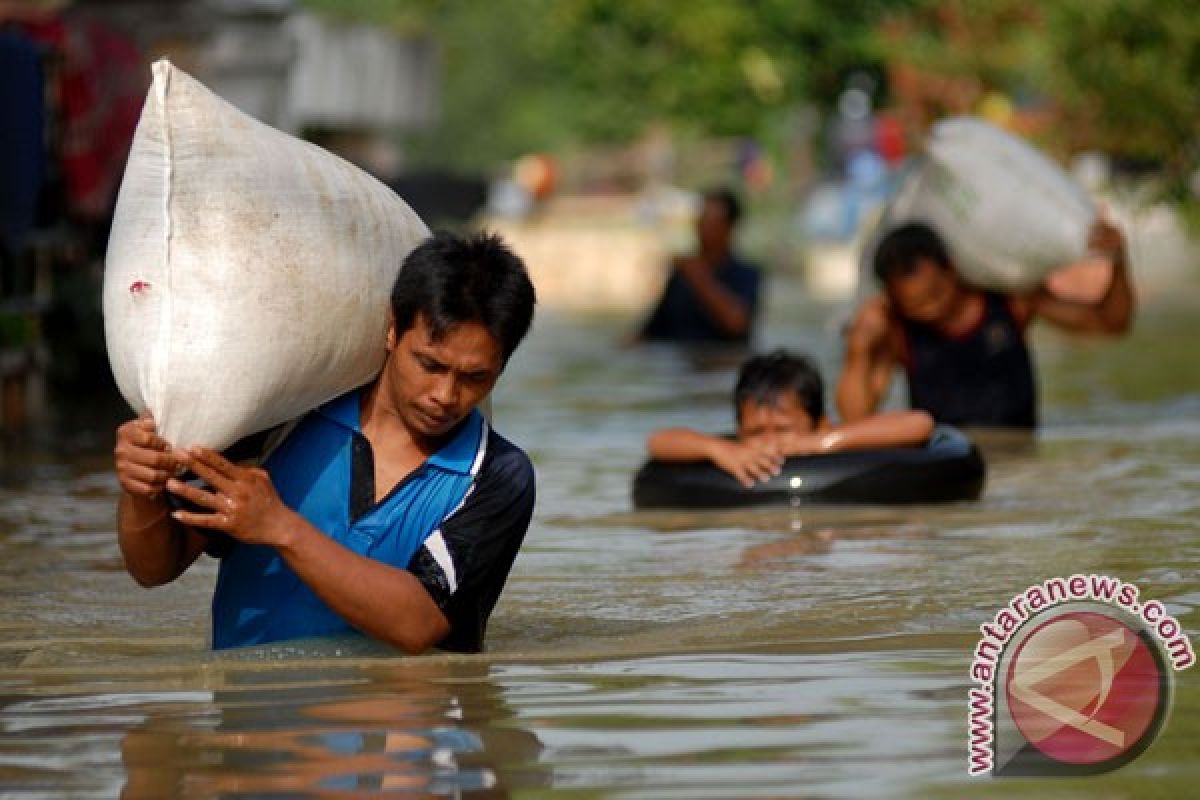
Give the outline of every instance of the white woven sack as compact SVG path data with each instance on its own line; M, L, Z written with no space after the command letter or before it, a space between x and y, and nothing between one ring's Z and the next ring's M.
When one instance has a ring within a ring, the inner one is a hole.
M926 222L942 236L963 278L976 286L1005 291L1024 291L1037 286L1049 272L1086 256L1088 232L1096 213L1088 194L1058 166L1024 140L970 116L942 120L933 127L924 158L906 175L883 217L880 234L910 220Z
M391 288L402 260L429 232L414 212L388 188L346 161L244 115L167 61L157 62L119 193L106 261L103 300L108 357L120 391L136 412L150 411L165 439L178 447L199 444L221 449L242 437L293 418L375 377L384 359L386 319Z

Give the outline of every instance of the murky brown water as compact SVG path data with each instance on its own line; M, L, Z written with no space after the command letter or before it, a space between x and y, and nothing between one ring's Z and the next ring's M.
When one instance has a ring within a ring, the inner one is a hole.
M1020 589L1050 576L1093 571L1119 576L1165 604L1194 636L1200 592L1200 377L1197 370L1200 296L1188 293L1155 301L1129 339L1114 343L1083 342L1038 332L1046 425L1035 441L986 441L991 470L982 503L938 508L835 508L707 514L631 512L628 486L649 430L674 423L725 430L733 364L690 361L671 351L616 351L621 321L542 317L495 398L499 428L531 452L539 471L539 504L531 534L492 622L487 656L400 658L359 640L263 648L216 657L203 650L214 567L207 562L170 588L142 591L124 574L114 542L108 424L61 425L5 446L0 475L0 793L2 797L439 796L712 797L1042 795L1077 797L1183 797L1194 791L1200 759L1200 671L1179 674L1174 709L1161 738L1136 762L1106 777L1038 782L967 782L965 739L967 669L978 627ZM797 289L780 281L763 344L807 347L833 370L832 309L805 303Z

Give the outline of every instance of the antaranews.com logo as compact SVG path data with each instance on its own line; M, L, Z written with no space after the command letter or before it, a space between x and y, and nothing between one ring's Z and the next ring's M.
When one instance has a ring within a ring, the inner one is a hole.
M968 772L972 775L1093 775L1119 768L1143 753L1161 730L1171 703L1172 673L1192 666L1196 659L1190 642L1178 622L1159 601L1139 602L1139 588L1107 575L1074 575L1067 578L1052 578L1027 588L980 628L982 634L973 657L968 712Z

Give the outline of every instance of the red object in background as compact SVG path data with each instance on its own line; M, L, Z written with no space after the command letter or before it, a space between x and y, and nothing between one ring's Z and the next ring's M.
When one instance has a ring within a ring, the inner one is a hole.
M904 159L907 151L907 145L903 125L897 116L890 112L882 111L875 115L875 127L874 134L876 150L889 166L894 166Z
M551 156L539 153L525 155L518 160L514 167L514 180L527 191L535 200L542 200L549 196L556 188L558 175L557 165Z
M52 145L52 156L59 159L65 185L67 209L73 216L94 221L110 213L150 80L142 56L130 39L96 22L48 14L20 21L19 27L47 52L52 97L47 109L57 117L52 129L58 134Z

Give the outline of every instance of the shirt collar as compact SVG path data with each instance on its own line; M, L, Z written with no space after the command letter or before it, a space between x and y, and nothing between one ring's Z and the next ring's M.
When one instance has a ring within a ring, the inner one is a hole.
M470 474L483 444L484 420L478 409L473 409L453 433L450 439L436 452L427 459L428 464L447 471L463 474ZM318 413L337 424L352 431L360 432L360 407L361 389L355 389L330 401L318 409Z
M337 424L356 432L360 431L361 389L354 389L328 402L317 409L318 413Z
M478 409L473 409L466 419L461 423L449 441L428 459L427 463L445 470L462 474L470 474L483 445L484 419Z

